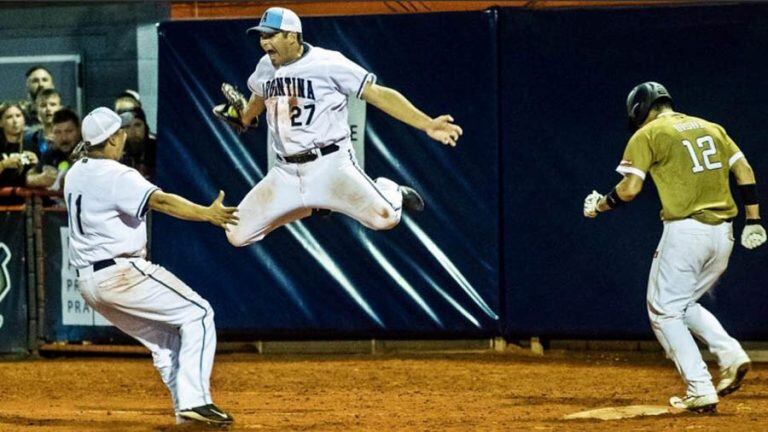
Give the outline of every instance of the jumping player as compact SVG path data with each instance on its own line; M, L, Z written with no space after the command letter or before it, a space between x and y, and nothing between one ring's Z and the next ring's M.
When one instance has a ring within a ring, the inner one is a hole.
M86 303L121 330L138 340L151 351L154 364L170 391L178 423L193 421L221 425L233 423L232 417L211 403L210 378L216 346L216 333L212 309L208 302L170 272L160 266L145 260L147 239L145 215L150 208L183 220L205 221L220 227L236 225L235 208L222 206L223 191L209 207L194 204L179 196L166 193L146 180L135 170L119 163L123 153L127 134L123 127L131 124L107 108L100 107L88 114L82 122L82 133L86 156L75 163L67 173L64 190L69 217L69 255L71 264L76 268L79 289Z
M228 239L234 246L244 246L263 239L269 232L283 225L310 215L313 209L325 209L343 213L354 218L369 228L378 230L391 229L399 223L402 209L421 211L425 204L416 191L385 178L371 179L359 168L350 140L350 131L347 121L347 96L354 96L363 99L397 119L426 132L431 139L453 147L463 132L450 115L443 115L433 119L419 110L397 91L376 84L376 77L338 52L312 46L303 41L301 21L295 13L285 8L273 7L264 13L258 26L248 29L247 33L259 36L262 49L266 52L247 82L252 94L248 102L231 87L225 84L223 90L242 125L251 125L266 109L269 137L277 156L277 163L259 183L247 194L237 208L241 223L226 230Z
M708 121L673 111L671 97L663 86L654 82L646 82L635 87L629 94L626 104L630 123L635 132L628 143L621 162L615 171L625 176L612 191L604 196L594 191L584 201L584 216L591 218L631 201L640 192L647 173L651 174L658 190L662 205L661 217L664 223L663 233L652 263L647 289L647 307L653 330L667 354L674 362L687 385L687 394L683 397L671 397L670 404L674 407L699 412L714 412L719 401L718 396L726 396L739 388L752 363L737 340L728 335L716 318L698 303L701 296L713 287L727 267L734 243L732 221L739 212L730 191L729 172L734 174L745 205L746 225L741 236L741 244L750 250L766 242L766 232L761 225L754 173L746 158L722 127ZM714 384L692 335L705 342L717 359L722 374L716 388Z

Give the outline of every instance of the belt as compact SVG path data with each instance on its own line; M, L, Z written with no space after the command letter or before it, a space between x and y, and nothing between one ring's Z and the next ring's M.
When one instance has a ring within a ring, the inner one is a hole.
M93 264L92 265L92 271L95 272L102 270L116 264L116 261L113 259L107 259L99 261L98 261ZM78 277L79 277L81 273L79 269L77 270L76 271ZM86 268L84 270L88 268L86 266Z
M289 156L278 156L278 158L284 162L291 163L296 163L298 164L310 162L315 160L319 157L317 151L323 156L333 153L339 150L341 148L336 144L332 144L321 148L309 150Z
M106 259L94 263L93 266L93 271L95 272L106 268L116 264L116 263L114 259Z

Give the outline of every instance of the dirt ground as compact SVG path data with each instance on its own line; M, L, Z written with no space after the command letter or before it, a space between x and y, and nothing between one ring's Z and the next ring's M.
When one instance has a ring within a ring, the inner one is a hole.
M329 356L285 356L246 354L218 355L213 377L213 399L236 418L235 431L549 431L768 431L768 365L756 364L741 390L721 400L718 415L683 414L620 420L562 420L564 415L589 409L631 405L664 405L670 395L683 393L684 387L671 362L664 360L659 353L547 352L544 357L513 353L406 354ZM191 428L174 426L169 397L148 357L67 358L0 362L0 431L67 432L108 431L185 431Z

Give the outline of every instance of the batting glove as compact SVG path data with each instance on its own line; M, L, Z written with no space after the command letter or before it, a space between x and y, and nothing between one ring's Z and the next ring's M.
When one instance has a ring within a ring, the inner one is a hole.
M741 244L746 248L751 250L765 243L768 237L764 228L760 225L758 220L753 220L752 222L748 221L742 232L741 239Z
M590 194L585 198L584 203L583 212L585 217L591 218L595 218L599 212L597 208L598 202L603 196L603 195L593 190L591 194Z

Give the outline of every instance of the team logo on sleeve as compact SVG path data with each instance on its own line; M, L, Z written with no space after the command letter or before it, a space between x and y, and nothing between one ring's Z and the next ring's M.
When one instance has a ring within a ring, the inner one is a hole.
M626 160L622 159L619 165L625 167L632 167L633 163L631 160Z

